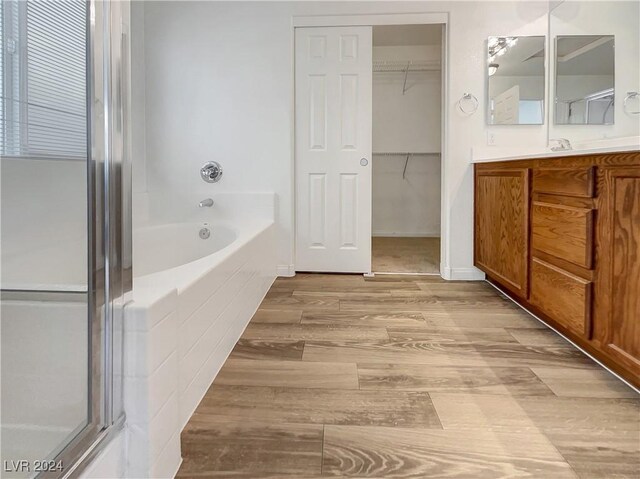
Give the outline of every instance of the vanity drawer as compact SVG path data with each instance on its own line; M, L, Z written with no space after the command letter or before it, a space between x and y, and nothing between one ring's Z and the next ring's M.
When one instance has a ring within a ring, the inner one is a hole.
M538 168L534 169L532 183L534 192L546 193L559 195L592 198L595 191L595 174L593 165L588 167L554 168Z
M593 267L593 209L534 201L532 205L531 220L531 244L532 248L570 262L584 268L589 269Z
M591 302L592 282L574 275L564 270L536 258L532 258L531 273L530 303L538 308L561 325L573 332L586 337L590 335L591 317Z

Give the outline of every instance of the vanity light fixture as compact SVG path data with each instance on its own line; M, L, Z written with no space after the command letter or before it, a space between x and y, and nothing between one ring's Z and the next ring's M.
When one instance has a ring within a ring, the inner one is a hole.
M493 76L497 71L499 67L499 64L495 63L490 63L488 66L488 74L489 76Z
M518 41L518 37L489 37L488 42L489 61L493 62L496 57L504 55L507 51L507 49L516 45Z

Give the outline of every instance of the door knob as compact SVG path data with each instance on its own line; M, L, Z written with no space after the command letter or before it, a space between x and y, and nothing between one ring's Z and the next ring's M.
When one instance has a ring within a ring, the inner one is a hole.
M363 166L367 166L368 164L368 160L365 158L361 158L360 161L360 165Z

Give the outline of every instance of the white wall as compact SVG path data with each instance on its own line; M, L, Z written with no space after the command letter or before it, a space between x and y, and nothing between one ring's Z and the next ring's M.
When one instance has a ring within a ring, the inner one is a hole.
M446 276L468 277L478 274L473 268L473 210L471 146L486 143L484 116L484 49L488 35L545 35L547 31L547 2L282 2L145 2L146 121L147 177L149 190L173 191L249 191L272 190L278 194L277 217L278 255L281 266L293 263L293 40L292 15L305 15L438 12L449 12L449 57L447 113L447 135L444 164L444 226L449 238L444 247L442 270ZM545 126L502 126L496 129L496 143L508 145L546 146ZM219 184L207 185L199 179L198 170L203 162L215 159L225 166L225 176ZM474 116L467 117L457 112L454 105L464 92L472 92L480 101L480 109Z
M373 152L411 151L416 152L440 152L441 134L441 71L436 71L408 73L406 91L403 95L404 73L373 73ZM416 47L374 47L373 58L378 61L384 58L399 59L406 57L414 60L439 61L440 50ZM407 55L406 51L413 52Z
M489 97L494 98L498 95L517 85L519 86L520 100L540 100L544 98L545 80L544 76L499 76L493 75L489 84Z
M373 236L440 236L440 188L441 172L439 155L414 157L408 161L406 177L402 176L406 158L398 156L382 157L373 155Z
M440 166L441 134L441 71L436 71L410 73L407 78L406 91L403 95L404 73L373 73L373 128L372 231L374 236L440 236L440 218L441 170ZM439 63L442 47L437 46L414 46L374 47L373 60L418 60ZM405 177L403 177L406 156L377 156L374 152L435 152L437 155L412 157L409 161Z
M552 11L550 17L550 29L552 37L560 35L615 35L615 123L611 125L554 125L554 113L550 116L549 138L567 138L572 141L633 136L640 134L640 115L626 115L623 110L624 97L628 91L640 91L640 1L565 1ZM553 61L549 62L551 78L555 77L555 57L552 52ZM551 98L555 97L553 84L551 84Z
M613 77L610 75L562 75L557 86L557 94L559 98L567 100L579 99L587 95L592 94L610 88L613 82Z

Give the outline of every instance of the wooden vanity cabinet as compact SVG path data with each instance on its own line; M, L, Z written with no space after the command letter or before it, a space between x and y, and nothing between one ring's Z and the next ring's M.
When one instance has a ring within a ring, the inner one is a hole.
M603 167L599 180L600 193L599 198L598 241L601 245L597 259L599 268L596 277L598 300L596 305L601 320L597 325L597 330L594 336L603 350L621 364L635 373L637 386L640 373L640 165L625 167Z
M528 279L528 236L529 169L525 168L506 168L497 170L485 169L476 172L475 202L478 206L475 210L475 254L476 264L501 282L503 286L516 294L523 296L527 295Z
M633 383L640 386L640 152L484 163L475 165L475 265L486 273L489 280L505 290L511 297Z

